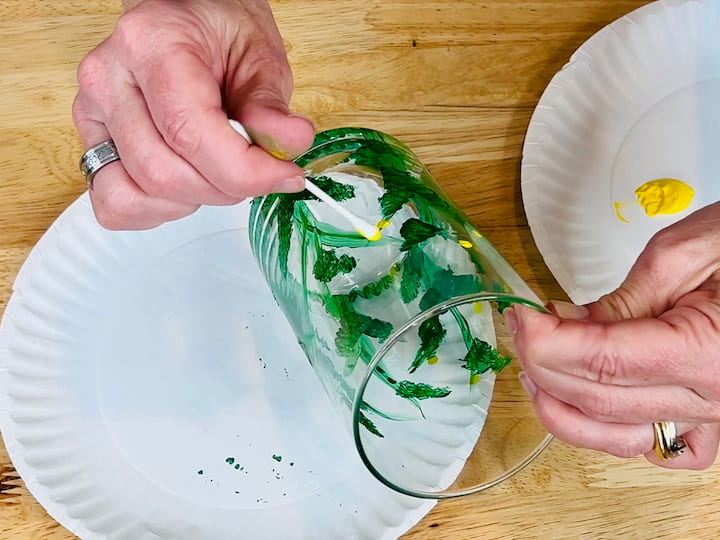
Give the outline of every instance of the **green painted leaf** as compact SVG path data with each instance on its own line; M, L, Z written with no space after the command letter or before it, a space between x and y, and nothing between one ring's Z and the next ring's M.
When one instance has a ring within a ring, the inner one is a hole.
M403 244L400 248L401 251L407 251L427 240L441 233L443 229L414 218L411 218L404 222L400 230L400 234L404 240Z
M335 200L339 202L354 198L355 194L355 187L351 185L340 183L326 176L319 176L309 177L313 182L317 186Z
M499 352L488 343L478 338L474 338L472 345L465 357L461 360L463 363L463 368L467 369L474 375L481 375L491 370L495 372L499 372L511 362L511 358L501 356Z
M416 383L409 381L401 381L396 388L396 394L401 397L406 398L413 398L421 400L427 399L442 398L448 396L452 391L446 387L434 387L425 383Z
M450 269L442 269L434 274L432 285L422 298L420 302L420 308L424 310L439 304L448 299L463 295L475 293L481 291L481 286L476 275L465 274L461 275L454 275Z
M341 273L347 273L351 271L355 268L357 263L356 259L344 253L338 258L334 250L321 250L320 254L313 266L313 275L319 281L325 283L329 282L336 276Z
M361 411L359 414L359 423L367 429L371 433L379 437L384 438L384 436L378 429L372 421Z
M447 333L440 320L439 315L426 319L418 329L418 333L420 340L420 347L409 369L410 372L412 373L421 365L429 359L436 355L440 345L445 338Z
M391 272L378 280L378 281L368 284L360 289L354 290L348 294L350 301L354 302L358 297L366 299L379 296L386 290L390 288L395 281L395 273Z

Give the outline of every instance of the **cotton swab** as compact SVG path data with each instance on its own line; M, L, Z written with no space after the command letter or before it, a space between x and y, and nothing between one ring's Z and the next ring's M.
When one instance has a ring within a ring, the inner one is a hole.
M342 206L334 199L306 177L305 182L306 189L329 206L348 221L355 229L358 233L368 240L373 241L379 240L382 235L379 227L370 223L356 215L350 212ZM235 120L229 118L229 123L233 129L251 143L252 141L244 126Z

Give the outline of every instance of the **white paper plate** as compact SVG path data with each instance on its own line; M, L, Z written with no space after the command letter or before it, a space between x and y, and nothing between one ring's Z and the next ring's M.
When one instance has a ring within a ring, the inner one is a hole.
M720 3L716 0L668 0L651 3L612 23L592 37L573 54L568 64L553 78L539 102L528 129L523 153L522 190L525 209L536 244L556 279L574 302L585 303L615 289L624 279L633 262L654 233L706 205L720 199ZM695 197L687 211L669 216L647 217L639 205L625 207L624 214L630 223L622 223L615 215L613 201L634 201L634 189L647 181L667 177L679 179L695 188Z
M248 204L227 208L203 208L192 216L151 231L112 233L97 226L86 194L73 204L44 235L20 271L0 329L0 426L9 455L31 492L56 520L83 538L144 539L394 539L420 520L435 503L402 496L382 486L361 464L346 427L341 424L254 263L247 238Z

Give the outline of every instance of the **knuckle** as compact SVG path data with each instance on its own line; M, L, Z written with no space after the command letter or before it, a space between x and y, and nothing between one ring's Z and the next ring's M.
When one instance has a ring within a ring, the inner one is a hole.
M96 219L101 226L109 230L123 230L132 228L138 217L138 206L131 196L116 196L115 197L107 198L94 205Z
M146 24L146 16L131 10L123 14L118 20L112 36L113 41L123 50L131 53L139 51L146 41L143 37L148 35Z
M587 376L593 381L604 384L613 382L619 374L619 370L620 362L617 356L611 351L600 351L590 356L588 363L588 371Z
M107 62L99 52L96 50L91 52L79 63L77 71L77 78L80 89L91 93L97 93L99 87L105 84L107 78L108 66Z
M168 169L163 167L154 167L146 169L143 173L142 179L138 179L144 191L149 195L157 198L168 199L172 193L175 177L167 172Z
M193 129L192 123L190 122L188 113L183 111L167 112L163 119L158 122L160 130L167 144L182 156L192 156L196 154L201 144L202 138L198 130Z

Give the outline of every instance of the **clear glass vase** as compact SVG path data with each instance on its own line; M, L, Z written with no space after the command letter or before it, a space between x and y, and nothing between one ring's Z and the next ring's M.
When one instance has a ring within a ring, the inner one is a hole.
M249 228L251 245L259 267L335 408L345 417L363 462L380 481L400 492L423 498L445 498L473 493L496 484L526 466L551 440L534 416L531 402L518 383L510 334L505 329L501 311L516 302L544 311L536 295L444 192L409 147L387 134L363 128L338 128L318 134L311 149L295 160L314 182L348 210L381 228L382 238L373 242L363 237L334 210L306 191L296 194L273 194L253 200Z

